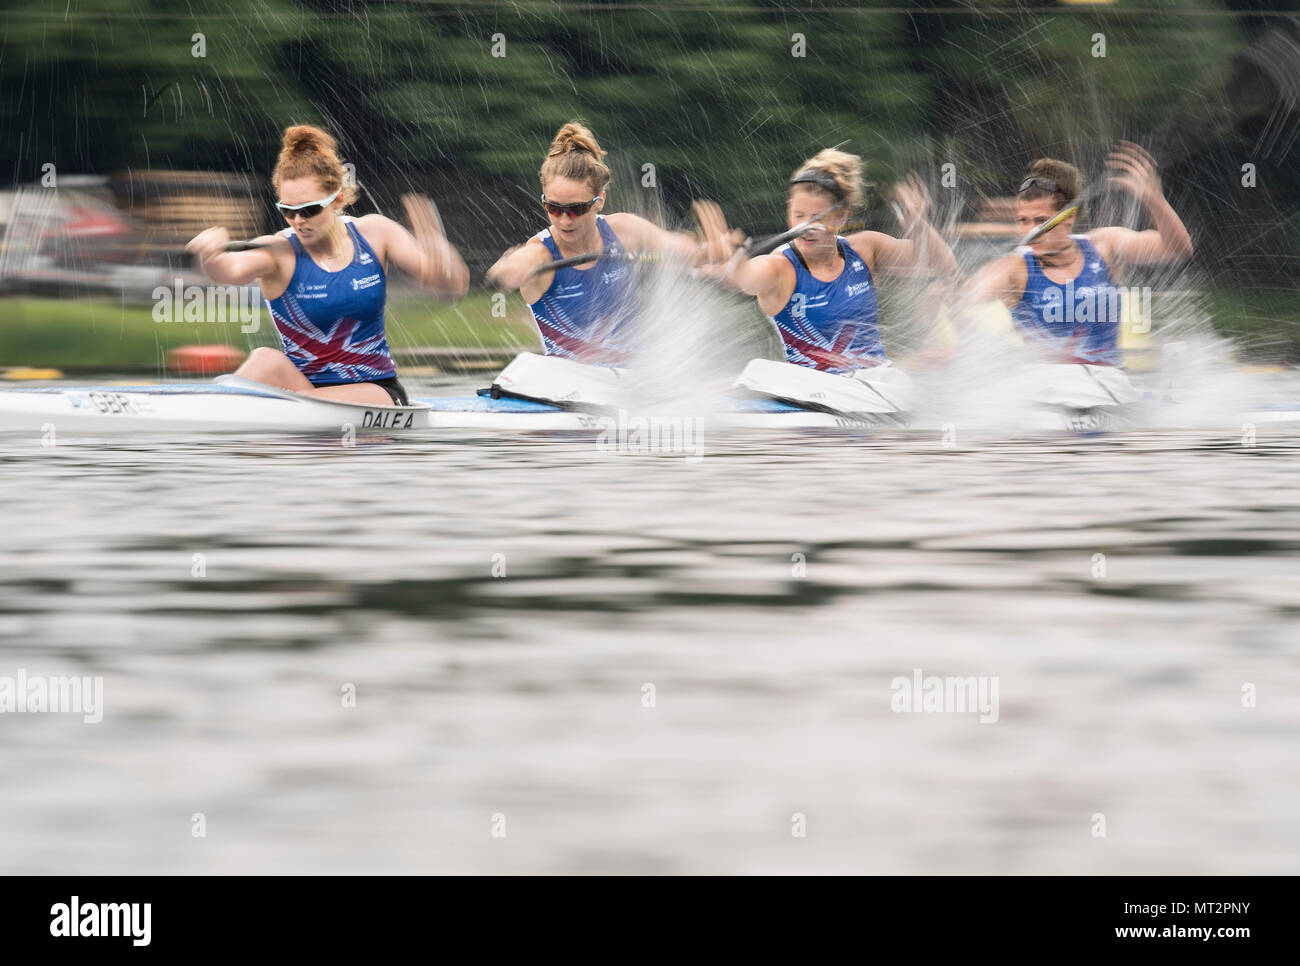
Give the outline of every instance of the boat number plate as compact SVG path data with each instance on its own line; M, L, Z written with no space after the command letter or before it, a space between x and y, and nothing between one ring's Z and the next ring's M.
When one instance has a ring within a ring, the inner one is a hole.
M1102 413L1078 413L1064 416L1065 429L1072 431L1095 431L1115 429L1120 428L1120 421L1114 415Z
M415 410L372 410L366 409L363 415L362 424L364 428L401 429L410 429L415 427Z
M92 409L100 414L133 415L152 412L153 408L148 397L143 395L100 391L68 393L73 406L78 409Z

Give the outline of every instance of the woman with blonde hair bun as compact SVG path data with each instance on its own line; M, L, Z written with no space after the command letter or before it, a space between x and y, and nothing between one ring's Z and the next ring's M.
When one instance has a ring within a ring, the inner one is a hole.
M588 128L574 120L560 127L540 168L541 202L550 226L504 254L488 272L488 280L502 290L518 290L531 310L546 355L602 367L623 366L630 362L638 349L636 274L630 260L637 255L671 255L690 265L728 257L732 252L720 210L711 203L697 202L694 207L705 237L703 242L690 234L669 232L630 212L604 213L611 173L604 161L606 154ZM590 253L587 263L549 269L548 264Z
M860 157L840 150L827 148L799 166L790 178L786 220L791 230L807 229L774 252L744 261L730 272L731 282L743 292L757 297L760 308L774 321L784 344L786 363L755 360L745 369L738 386L798 403L835 398L843 405L823 404L831 408L857 412L891 412L906 409L907 377L890 366L878 325L877 275L913 275L925 272L946 276L956 272L956 263L948 246L927 220L931 197L915 173L894 187L894 198L904 220L904 238L870 230L839 234L864 195Z
M356 199L357 189L346 177L334 137L316 126L298 125L286 128L272 182L278 197L276 206L290 226L278 234L262 236L240 250L230 251L227 229L213 226L198 235L187 246L209 278L220 284L244 285L258 280L284 348L257 347L235 374L263 384L329 398L375 405L407 404L406 394L398 380L385 333L387 268L391 263L416 279L423 288L437 296L460 299L468 289L468 269L442 233L436 210L427 198L409 193L402 200L413 231L378 213L353 218L342 213Z

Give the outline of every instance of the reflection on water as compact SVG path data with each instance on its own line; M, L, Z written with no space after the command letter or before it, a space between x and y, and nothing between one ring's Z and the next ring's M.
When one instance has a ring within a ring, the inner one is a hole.
M705 459L602 454L583 436L446 433L344 446L324 439L75 441L44 451L36 441L0 440L5 552L0 557L0 672L103 675L104 723L85 726L76 715L1 715L0 869L6 872L1161 872L1297 872L1300 702L1297 438L1261 429L1253 449L1234 437L1189 432L1044 440L965 440L948 450L935 435L711 435ZM890 682L919 668L927 675L996 677L1002 706L996 725L964 713L894 714ZM196 812L206 820L206 837L190 835Z

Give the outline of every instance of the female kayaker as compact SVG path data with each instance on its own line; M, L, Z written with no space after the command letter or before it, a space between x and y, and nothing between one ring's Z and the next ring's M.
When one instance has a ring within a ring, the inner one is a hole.
M813 221L821 224L771 253L747 260L735 268L731 281L744 292L757 297L760 308L775 322L783 341L787 363L832 374L845 374L882 365L888 360L878 327L877 275L931 273L943 276L956 272L956 263L946 243L926 220L930 202L928 191L914 174L894 187L894 196L904 218L905 237L897 238L878 231L859 231L847 236L839 234L863 195L860 157L835 149L827 149L801 164L789 180L787 224L791 228Z
M1111 151L1106 165L1116 173L1110 180L1134 195L1146 210L1154 227L1140 232L1122 227L1100 227L1081 235L1072 232L1082 209L1083 177L1077 168L1065 162L1046 158L1034 161L1016 193L1017 230L1027 233L1070 206L1079 205L1079 210L1021 250L993 260L974 275L960 301L966 305L1000 299L1011 311L1013 322L1025 341L1039 349L1045 362L1118 366L1121 362L1117 271L1119 264L1154 264L1186 259L1194 253L1190 235L1163 195L1155 159L1141 146L1122 141Z
M695 209L705 240L687 234L669 232L627 211L603 215L611 173L603 159L606 154L586 127L576 121L565 124L557 134L540 169L541 201L551 225L521 245L505 253L487 273L487 280L502 290L518 290L532 312L546 354L601 366L628 365L638 347L636 273L627 256L650 253L674 256L689 264L731 255L721 212L714 203L696 202ZM598 251L616 257L550 271L545 267L549 262Z
M225 252L229 236L224 228L208 228L187 244L205 274L218 284L245 285L258 280L284 348L257 347L235 374L258 382L318 396L368 404L406 404L406 395L398 380L384 330L388 264L396 265L434 295L459 299L468 291L468 271L461 257L442 235L435 210L425 197L406 195L402 201L414 233L377 212L353 219L342 211L356 199L357 189L347 182L334 137L314 126L299 125L286 128L272 181L278 197L277 207L290 225L280 233L255 239L259 247L245 252Z

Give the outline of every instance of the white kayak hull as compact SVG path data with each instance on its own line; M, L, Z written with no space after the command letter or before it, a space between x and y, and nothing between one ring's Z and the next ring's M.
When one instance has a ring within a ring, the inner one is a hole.
M415 400L407 407L368 406L258 388L242 381L236 384L168 384L151 386L39 387L0 389L0 433L42 435L47 433L81 435L168 433L410 433L442 429L525 431L595 432L617 428L615 417L571 410L525 400L474 396ZM697 414L706 428L787 430L828 429L868 432L943 431L942 421L901 426L897 416L886 414L851 417L802 409L776 400L759 398L721 400L716 411ZM1149 425L1150 403L1142 407L1099 407L1085 410L1043 409L1022 413L1006 427L1015 432L1091 432L1133 429ZM1236 415L1224 420L1221 428L1234 431L1246 425L1300 426L1300 406L1287 406Z
M226 384L181 384L150 386L48 387L0 390L0 433L160 433L219 432L239 433L279 432L399 432L429 428L427 404L403 407L368 406L280 391L232 379Z

